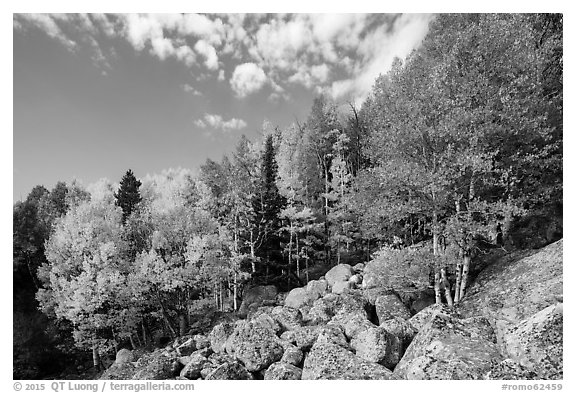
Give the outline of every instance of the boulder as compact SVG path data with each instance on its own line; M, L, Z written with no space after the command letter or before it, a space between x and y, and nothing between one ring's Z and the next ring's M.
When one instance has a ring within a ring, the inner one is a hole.
M192 355L188 357L188 362L180 372L180 376L192 380L197 379L201 377L201 371L209 362L207 358L203 356L199 355Z
M329 343L316 343L305 359L302 374L302 380L335 379L355 380L362 379L392 379L392 372L383 366L375 363L369 362L357 356L350 351L338 345Z
M396 318L389 319L381 323L380 327L386 330L386 331L399 339L402 345L402 350L404 351L412 341L417 332L414 328L409 322L404 319L395 317Z
M470 286L458 307L460 313L465 317L482 315L488 318L495 328L499 343L503 343L505 335L510 328L549 306L557 303L563 292L563 239L542 249L516 252L502 257L484 269Z
M294 341L297 347L304 351L308 351L312 347L318 336L322 328L322 326L315 325L317 326L304 326L297 329L293 330L294 336Z
M214 327L210 333L209 338L212 350L217 353L225 352L225 345L227 340L234 330L234 324L227 322L222 322Z
M400 360L403 353L400 339L387 332L384 328L378 327L373 327L360 332L350 343L351 347L356 351L356 355L365 360L370 362L382 364L389 369L393 369Z
M364 271L365 264L363 263L356 263L352 268L355 273L360 273Z
M281 359L281 362L291 364L295 366L299 366L300 365L302 361L304 356L302 350L297 347L293 345L291 345L286 348L285 349L284 353Z
M315 301L309 311L308 310L307 319L311 324L324 324L330 321L334 315L334 304L327 301L322 298Z
M504 343L505 349L511 359L535 373L538 379L548 380L553 379L563 379L563 304L559 303L548 307L508 329L504 337Z
M197 349L196 345L196 341L191 337L176 347L176 352L181 356L186 356L191 354Z
M177 375L176 370L179 374L181 364L174 358L160 355L157 351L141 357L136 364L136 371L132 378L132 379L143 380L157 380L170 379ZM179 367L175 367L175 362L179 364Z
M325 276L327 282L330 287L333 287L336 282L347 282L354 273L350 265L346 264L339 264L334 267L327 272Z
M284 305L296 309L300 309L306 305L311 305L319 296L319 294L315 292L313 293L307 291L306 287L295 288L290 291L285 300Z
M347 281L336 281L332 286L332 293L338 294L342 294L348 292L349 290L354 288L354 286L351 282Z
M129 363L114 363L107 369L104 372L99 378L101 380L131 380L136 371L136 367L133 363L127 362Z
M405 319L410 319L412 315L408 309L395 294L379 295L375 302L376 314L380 323L387 320L392 318L397 317Z
M361 332L368 329L372 328L377 326L368 320L365 316L360 313L348 313L344 311L339 311L332 319L329 323L329 325L336 325L342 327L344 333L349 340L351 340L357 336Z
M265 372L264 376L264 380L300 380L302 375L302 369L297 367L292 364L282 362L278 362L271 365Z
M236 326L225 345L227 353L243 363L248 371L255 372L263 369L275 362L280 360L284 351L281 341L276 335L274 330L270 327L267 321L258 319L251 321L240 321Z
M197 349L209 348L211 344L210 339L206 336L202 334L198 334L194 336L193 336L196 346Z
M482 317L476 317L465 319L459 319L453 316L438 313L427 324L423 326L413 340L395 369L394 374L401 379L439 379L443 380L482 379L491 369L493 361L498 361L502 359L496 341L495 333L487 319Z
M134 361L134 357L133 352L125 348L121 349L121 351L120 349L116 355L115 364L122 364L132 362Z
M434 304L422 310L418 313L411 317L408 321L417 332L425 325L432 320L435 316L439 314L448 315L455 315L455 311L450 309L447 305L443 304Z
M484 379L495 380L530 380L539 379L537 374L518 363L510 359L505 359L500 362L496 362L492 367Z
M264 304L262 303L270 303L275 304L278 293L277 288L273 285L267 285L265 286L256 286L249 289L244 292L242 302L239 309L239 314L247 314L251 306L256 307Z
M250 319L250 321L264 328L269 329L273 331L275 335L282 331L282 327L276 319L271 316L273 308L268 308L267 306L266 310L260 309L255 313L253 315Z
M221 365L212 370L204 379L209 380L252 380L253 378L252 374L240 363L235 361L236 362L228 362Z
M302 325L303 316L300 310L284 306L276 306L272 311L271 316L276 320L280 327L283 331L296 329Z
M315 343L321 344L324 343L328 343L338 345L344 348L351 349L349 345L343 331L341 327L336 325L327 325L322 327L319 333Z
M328 291L328 284L326 280L311 280L313 281L309 281L306 287L307 292L312 295L317 296L317 298L319 298L325 295Z
M362 280L362 275L358 274L354 274L354 275L350 277L349 282L354 286L352 287L357 287L361 286Z

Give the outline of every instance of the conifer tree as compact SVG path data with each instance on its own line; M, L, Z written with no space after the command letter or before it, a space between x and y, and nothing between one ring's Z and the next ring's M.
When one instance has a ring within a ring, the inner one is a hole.
M134 210L136 206L141 200L140 192L139 190L141 183L134 175L130 168L123 177L120 183L120 186L118 192L114 194L117 206L121 207L123 212L122 219L122 223L124 224L127 218Z

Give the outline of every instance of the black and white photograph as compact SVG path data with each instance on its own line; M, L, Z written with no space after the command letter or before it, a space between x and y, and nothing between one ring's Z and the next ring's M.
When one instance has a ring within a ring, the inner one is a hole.
M214 390L207 380L251 380L245 391L265 380L382 380L375 391L425 388L422 380L465 381L488 384L486 391L564 389L563 300L563 108L564 14L560 12L333 13L327 6L324 13L12 13L12 252L13 256L12 379L6 391ZM302 385L302 389L317 390L319 385Z

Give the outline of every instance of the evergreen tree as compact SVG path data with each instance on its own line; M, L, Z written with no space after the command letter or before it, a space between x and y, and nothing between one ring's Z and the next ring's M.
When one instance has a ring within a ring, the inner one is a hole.
M123 212L122 219L122 223L124 223L129 215L134 211L136 206L142 200L139 190L141 183L134 175L130 168L123 177L120 183L120 186L118 192L114 194L117 206L121 207Z
M257 237L261 240L256 255L268 263L274 258L274 254L281 250L280 241L280 234L281 224L280 213L286 203L284 198L280 193L276 184L276 180L278 171L278 166L275 157L275 151L272 134L266 137L262 160L259 185L257 193L253 199L252 204L254 215L254 222L256 223Z

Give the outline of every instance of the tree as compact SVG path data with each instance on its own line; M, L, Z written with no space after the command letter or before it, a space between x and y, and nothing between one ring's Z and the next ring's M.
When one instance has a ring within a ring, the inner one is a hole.
M122 218L122 223L125 223L126 219L130 216L142 199L139 190L141 183L134 175L130 168L123 177L120 183L120 186L117 193L114 194L117 206L121 207L123 213Z

